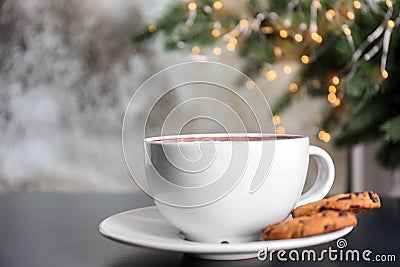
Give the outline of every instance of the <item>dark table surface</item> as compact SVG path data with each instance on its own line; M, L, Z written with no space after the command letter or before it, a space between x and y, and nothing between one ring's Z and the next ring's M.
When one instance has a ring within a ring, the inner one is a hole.
M0 195L0 267L16 267L27 266L31 267L96 266L118 267L137 266L266 266L309 266L311 262L281 262L275 259L271 262L255 259L236 261L211 261L198 259L181 253L162 251L126 245L114 242L101 236L98 231L98 224L104 219L118 212L153 205L152 200L143 193L122 194L70 194L35 193L31 194L12 194ZM359 224L349 235L345 236L347 243L347 248L362 251L368 249L372 251L370 258L378 254L395 255L396 262L389 263L394 266L400 266L400 199L382 199L382 209L357 215ZM376 266L379 262L330 261L325 259L324 266ZM336 248L336 241L310 247L318 252L329 247Z

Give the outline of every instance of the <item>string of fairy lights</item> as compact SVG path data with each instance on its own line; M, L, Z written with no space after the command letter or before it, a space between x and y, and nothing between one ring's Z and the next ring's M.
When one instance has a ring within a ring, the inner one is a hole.
M378 8L377 1L364 0L352 1L352 5L347 5L345 11L340 4L335 8L328 8L324 14L326 21L336 25L338 29L345 37L354 54L340 73L347 71L350 75L358 69L360 60L369 61L381 50L380 70L382 79L387 79L389 75L386 66L392 30L400 25L400 14L393 19L393 11L394 0L383 0L388 8L385 12ZM255 30L267 36L277 34L280 38L293 40L297 44L305 43L309 46L317 46L322 44L325 40L319 30L317 21L322 12L318 12L322 7L320 0L312 0L310 6L310 15L308 21L304 21L296 27L292 27L292 22L289 18L280 23L276 23L279 15L274 12L265 11L250 18L241 18L235 26L229 29L223 29L219 21L214 21L209 34L220 41L217 46L212 48L212 52L216 57L226 53L234 52L239 44ZM356 18L356 10L364 12L372 12L379 14L383 12L381 24L356 48L351 27ZM339 74L334 74L323 83L326 87L326 102L333 108L339 107L342 103L344 92L341 88L341 78ZM186 26L191 27L195 21L199 8L209 14L216 12L222 12L224 8L224 3L218 0L209 5L202 5L198 2L190 0L186 1L187 13ZM259 72L268 81L272 82L278 78L278 73L269 62L265 62L264 66L260 68ZM309 64L316 59L318 53L313 53L314 49L305 50L298 57L298 64ZM286 130L282 124L282 118L276 114L272 119L273 123L277 126L276 133L285 133ZM316 134L321 141L327 142L331 141L331 134L322 129ZM276 58L282 58L286 51L278 44L273 47L273 52ZM296 94L302 85L294 81L288 84L289 93ZM300 4L300 0L291 0L287 5L287 11L292 12ZM293 67L287 64L282 67L283 76L293 73ZM193 55L200 55L202 51L200 45L195 45L190 48ZM317 89L322 87L321 81L315 79L311 85ZM157 31L157 25L148 25L148 31L152 33ZM249 81L245 83L246 89L253 90L254 84ZM178 39L177 47L182 48L187 45ZM321 120L320 116L315 120ZM269 22L265 25L265 20Z

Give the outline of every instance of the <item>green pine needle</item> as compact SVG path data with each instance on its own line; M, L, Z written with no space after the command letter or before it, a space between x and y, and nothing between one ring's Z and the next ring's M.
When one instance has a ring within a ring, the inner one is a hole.
M271 108L273 116L274 115L280 114L279 113L290 105L292 99L290 91L286 93L282 94L274 103Z
M385 143L381 146L376 155L376 159L380 165L384 167L389 169L393 169L397 168L400 164L400 142L394 143L389 142L391 143Z
M368 100L361 105L359 109L352 114L350 114L346 123L342 130L338 135L335 140L335 144L340 147L347 145L357 144L361 142L370 140L379 136L379 126L389 115L392 111L381 106L388 102L388 100L383 100L384 98L379 99L383 102L376 99L377 97Z
M400 115L390 119L383 124L380 129L382 130L384 134L384 138L386 141L399 142L400 140Z

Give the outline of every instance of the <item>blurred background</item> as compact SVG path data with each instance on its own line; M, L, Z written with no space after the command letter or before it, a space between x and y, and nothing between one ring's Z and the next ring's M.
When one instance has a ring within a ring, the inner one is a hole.
M131 35L158 19L173 2L168 0L100 0L96 1L84 0L0 0L0 192L35 192L39 191L62 192L130 192L139 190L126 168L121 145L121 130L124 113L130 99L139 85L156 72L174 64L190 61L203 60L217 61L240 69L244 65L243 60L234 53L215 53L211 47L199 51L191 49L165 52L163 45L162 36L158 36L145 46L132 45ZM315 125L321 121L321 110L327 100L305 96L294 101L275 121L281 132L308 135L312 144L325 148L332 156L337 172L332 193L347 191L350 187L362 190L368 183L356 178L372 172L364 169L376 163L366 164L363 156L367 154L367 147L336 149L329 140L319 140L318 135L320 130ZM299 64L294 61L283 61L269 66L279 79L257 78L255 81L270 102L276 101L287 88L299 69ZM309 177L315 176L315 167L312 161ZM140 103L135 103L135 108L139 114L142 108ZM291 67L291 74L283 73L286 66ZM392 172L383 171L384 175L392 176ZM153 121L155 127L163 121ZM160 81L160 86L170 81Z

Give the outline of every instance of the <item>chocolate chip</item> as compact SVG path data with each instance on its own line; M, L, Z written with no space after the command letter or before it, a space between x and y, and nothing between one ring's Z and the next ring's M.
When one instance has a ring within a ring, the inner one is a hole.
M326 217L327 216L326 212L323 212L322 215L322 217Z
M304 224L306 222L303 220L299 220L299 223Z
M324 232L327 232L329 227L329 225L324 225L323 230L324 228Z
M351 204L350 209L358 209L361 207L358 205L352 205Z
M347 200L351 199L351 197L349 194L348 196L337 199L337 201L346 200Z
M371 190L370 192L369 190L368 194L371 200L375 203L379 202L378 201L378 199Z
M347 212L345 211L340 211L339 213L339 217L346 217L347 216Z
M357 197L362 193L359 192L355 192L355 196Z

